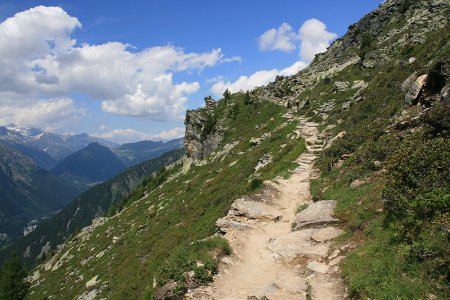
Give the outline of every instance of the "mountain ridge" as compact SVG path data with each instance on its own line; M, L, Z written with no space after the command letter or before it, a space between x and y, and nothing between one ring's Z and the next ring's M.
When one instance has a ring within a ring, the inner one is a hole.
M86 187L93 184L107 180L125 169L127 167L118 156L116 156L112 150L95 142L93 142L84 148L70 155L58 164L55 168L51 169L51 172L57 176Z
M6 144L16 148L26 155L30 155L39 164L44 168L49 169L55 166L60 161L71 154L85 147L92 142L97 142L109 147L115 147L117 144L84 134L74 135L62 135L55 133L47 132L37 128L10 124L5 126L0 126L0 143Z
M185 144L187 157L143 184L140 195L107 217L97 219L59 247L55 255L36 268L30 279L33 285L30 294L36 297L83 298L93 297L165 299L185 296L187 292L213 281L220 266L233 264L227 255L233 254L229 244L222 237L224 225L216 222L227 215L226 225L241 230L252 230L255 220L230 209L242 197L249 196L270 205L270 195L265 195L268 180L281 181L295 170L302 173L302 166L295 163L307 143L298 128L299 116L314 121L323 141L321 152L313 162L315 167L309 188L313 202L332 201L335 205L334 213L345 231L332 246L333 253L325 253L329 258L339 254L341 262L315 262L309 255L295 254L300 266L296 271L308 276L301 289L303 298L321 299L314 291L312 282L327 272L345 279L349 297L380 299L402 298L409 299L448 299L448 248L449 170L443 166L450 165L449 146L450 80L448 2L439 0L425 1L389 0L349 28L349 32L330 46L324 54L317 55L312 64L297 75L277 78L273 83L248 93L227 94L218 102L207 101L206 107L187 112ZM278 283L263 287L243 297L259 297L261 292L283 293L293 285ZM312 247L318 244L308 239L305 244ZM306 261L310 268L303 270L301 263ZM301 216L302 207L298 207L296 217ZM296 233L298 225L297 219L292 229Z

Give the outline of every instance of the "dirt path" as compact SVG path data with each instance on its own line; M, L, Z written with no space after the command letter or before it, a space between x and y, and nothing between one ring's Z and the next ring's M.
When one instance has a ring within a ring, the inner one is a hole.
M298 129L299 133L307 140L307 150L297 160L299 166L288 180L278 179L272 182L266 182L268 192L262 195L260 199L243 199L236 201L228 216L218 222L226 232L225 237L229 242L233 251L233 256L224 258L217 275L211 285L194 290L186 295L187 299L306 299L345 299L343 286L336 275L337 269L335 265L342 258L336 251L330 255L330 240L340 234L340 230L329 225L338 221L332 217L335 201L326 201L312 202L309 187L309 181L313 172L312 165L316 153L322 150L323 141L319 137L317 124L301 120ZM309 204L308 208L297 214L298 208L305 204Z

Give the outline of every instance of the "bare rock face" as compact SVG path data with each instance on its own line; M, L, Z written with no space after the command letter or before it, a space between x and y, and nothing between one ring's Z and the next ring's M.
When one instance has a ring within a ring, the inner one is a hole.
M194 160L200 160L207 156L216 149L220 142L222 141L223 135L222 131L214 115L214 111L217 103L211 99L205 99L206 104L204 108L200 108L195 110L188 110L186 114L185 123L186 127L185 140L186 155Z

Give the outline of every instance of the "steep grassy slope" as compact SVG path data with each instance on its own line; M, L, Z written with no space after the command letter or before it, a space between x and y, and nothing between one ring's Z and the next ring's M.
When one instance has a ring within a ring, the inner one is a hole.
M54 211L63 207L72 199L82 191L75 186L62 180L48 172L38 167L31 159L12 149L0 145L0 232L5 233L11 238L23 235L24 227L33 219L49 215Z
M187 283L183 282L184 272L196 269L195 282L207 282L215 268L215 262L209 253L214 248L218 254L225 252L227 248L220 239L197 242L214 234L216 220L227 212L233 200L257 187L262 180L271 178L293 167L292 161L304 150L304 142L292 133L297 121L287 120L282 116L286 111L282 106L255 100L250 104L244 104L245 94L235 94L230 99L221 101L214 110L214 123L210 131L221 129L225 134L217 151L200 163L194 164L188 159L163 172L146 183L142 191L142 198L128 204L123 210L109 218L101 221L99 226L80 235L67 243L61 251L44 266L38 269L41 277L30 293L30 298L54 295L58 298L71 298L93 288L86 288L86 282L98 275L94 293L114 299L153 297L155 292L165 293L159 289L169 282L177 281L172 291L184 292ZM255 174L255 167L263 156L270 153L274 160ZM249 142L252 138L262 136L266 133L267 137L258 146Z
M38 259L40 259L55 250L57 245L61 244L70 236L84 227L90 224L93 218L105 215L110 209L114 209L120 207L120 203L129 197L130 195L144 179L161 168L178 160L183 154L183 150L177 150L167 153L157 158L145 162L130 168L105 182L97 185L75 198L68 198L74 200L62 210L62 211L50 219L41 224L35 231L28 235L14 241L6 247L0 250L0 263L6 260L13 251L22 256L25 261L28 265L32 265Z

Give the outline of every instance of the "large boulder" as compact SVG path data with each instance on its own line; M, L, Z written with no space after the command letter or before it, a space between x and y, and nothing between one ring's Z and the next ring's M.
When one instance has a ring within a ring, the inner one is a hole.
M336 91L341 92L348 91L349 89L350 84L349 82L345 82L337 81L334 83L334 87Z
M402 85L402 90L406 90L405 99L405 104L410 105L412 105L416 103L418 98L426 83L428 75L426 74L422 75L418 77L413 81L412 82L412 78L414 78L413 73Z

